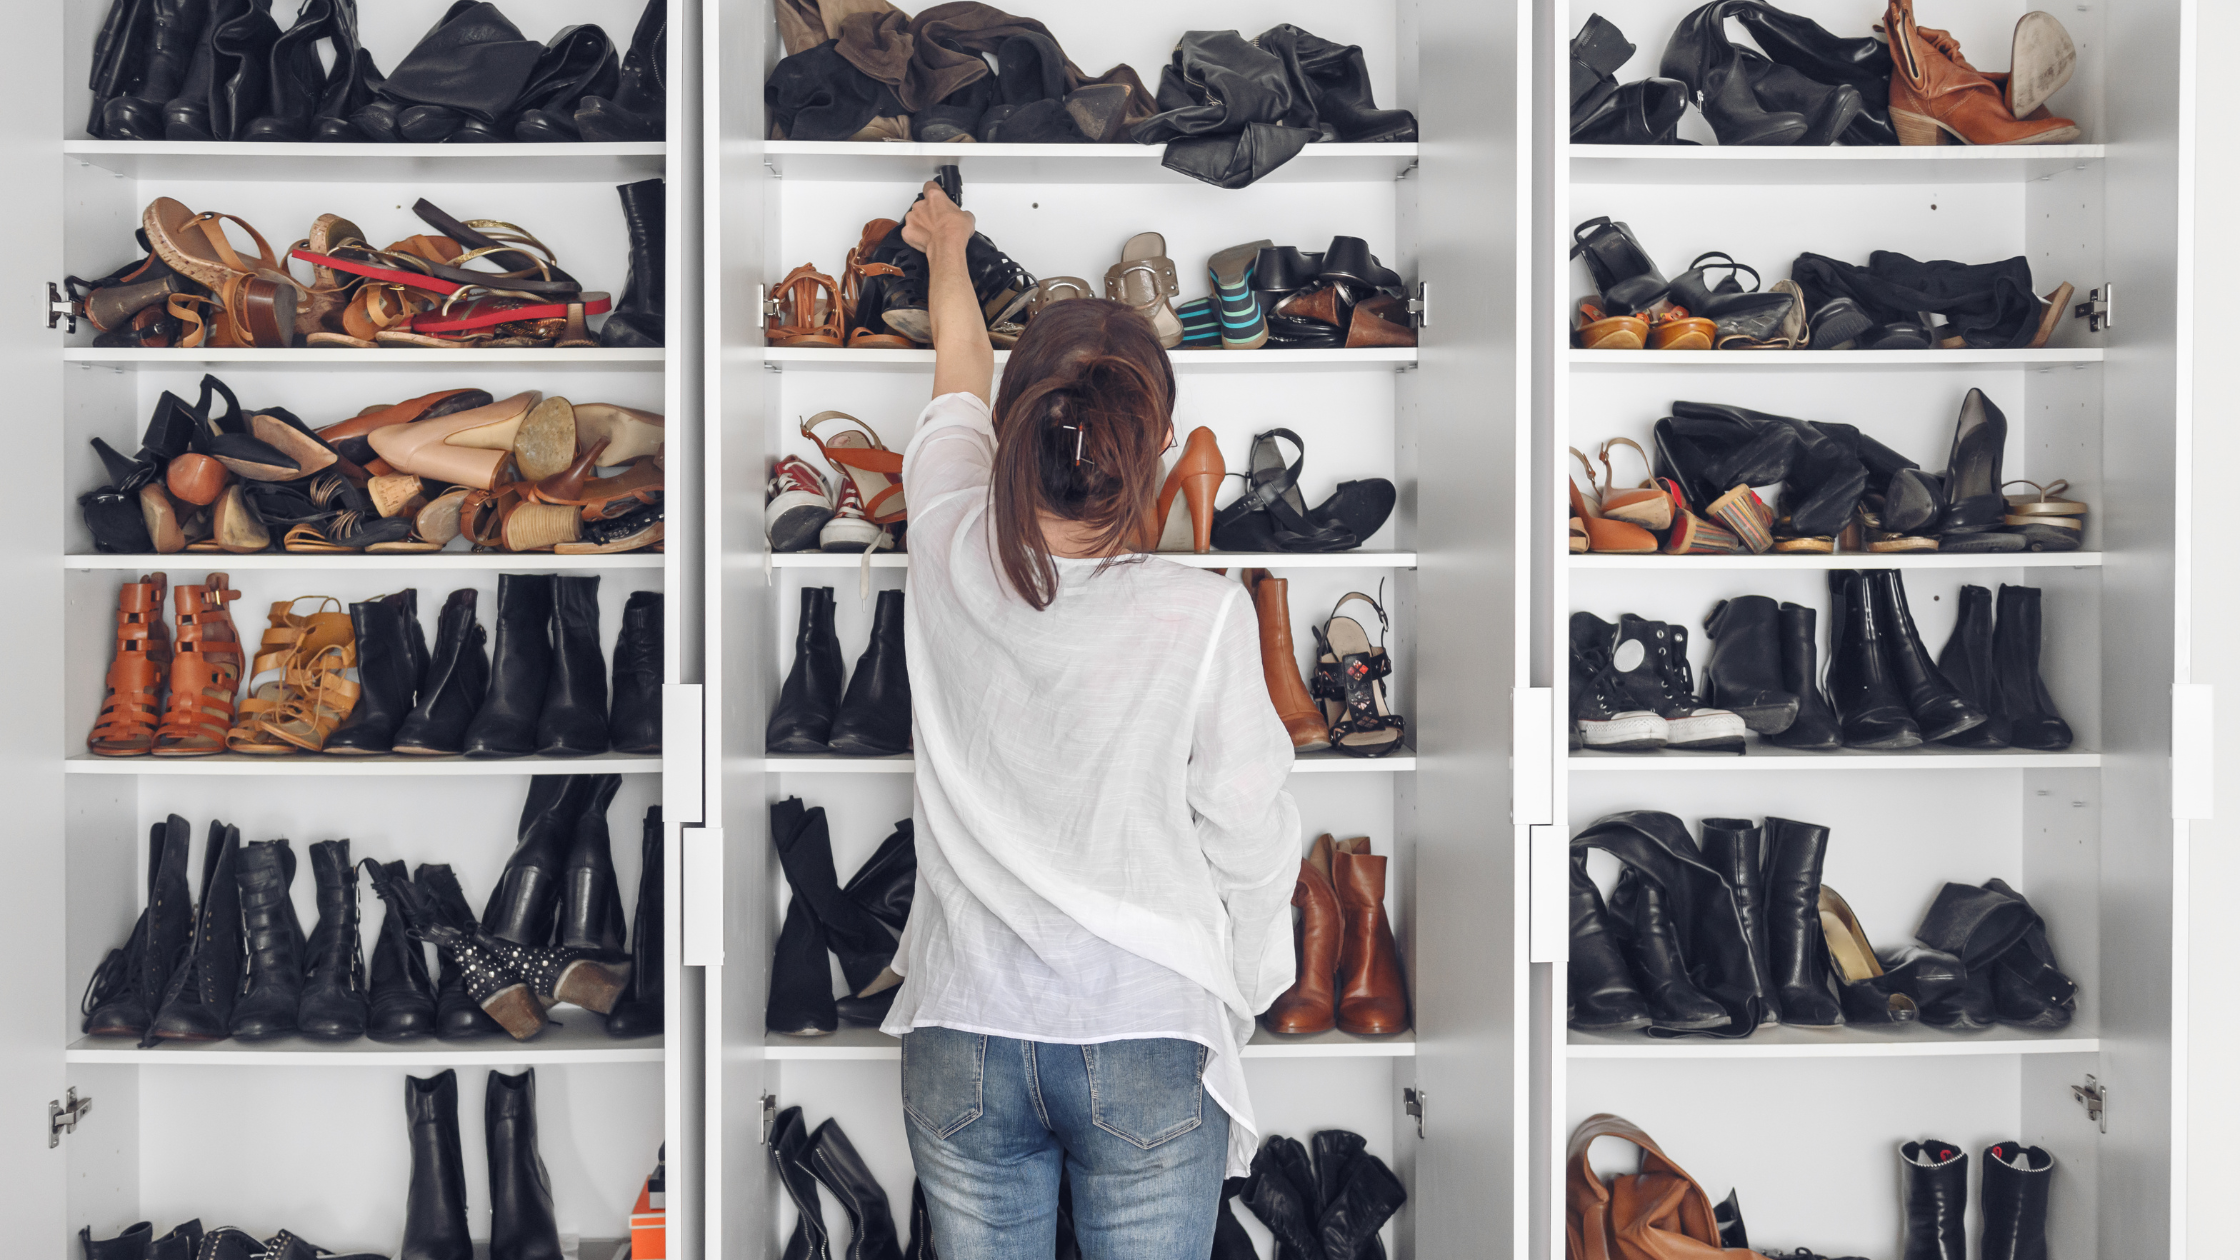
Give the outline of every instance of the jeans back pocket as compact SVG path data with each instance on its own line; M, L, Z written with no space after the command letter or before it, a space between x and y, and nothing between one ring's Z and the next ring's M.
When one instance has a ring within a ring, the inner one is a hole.
M1204 1093L1201 1074L1209 1051L1197 1043L1170 1037L1113 1041L1082 1046L1091 1096L1091 1120L1097 1127L1146 1151L1198 1128L1203 1122Z
M902 1096L907 1114L937 1138L948 1138L980 1117L983 1111L982 1089L987 1037L933 1026L915 1028L902 1037Z

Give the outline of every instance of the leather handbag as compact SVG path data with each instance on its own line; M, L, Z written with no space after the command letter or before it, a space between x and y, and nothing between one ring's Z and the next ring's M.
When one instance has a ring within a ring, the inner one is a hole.
M1760 1254L1745 1248L1725 1248L1711 1200L1700 1185L1665 1155L1649 1135L1623 1118L1605 1113L1589 1117L1572 1134L1567 1148L1566 1199L1566 1260L1701 1260L1754 1258ZM1641 1148L1640 1172L1616 1176L1606 1185L1588 1164L1587 1154L1595 1138L1615 1137Z

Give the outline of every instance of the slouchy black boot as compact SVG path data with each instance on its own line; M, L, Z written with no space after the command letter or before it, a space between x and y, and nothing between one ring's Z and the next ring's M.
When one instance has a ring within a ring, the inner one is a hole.
M129 138L106 134L105 117L108 104L139 89L147 74L152 50L151 29L153 21L151 0L111 0L96 39L88 83L93 96L86 126L89 136L99 139Z
M1630 866L1624 868L1610 900L1610 917L1623 935L1632 964L1650 1007L1655 1028L1686 1033L1727 1027L1734 1022L1731 1013L1697 986L1680 943L1680 926L1665 890Z
M212 821L205 843L200 902L196 909L189 953L171 974L162 1000L142 1044L147 1047L157 1040L211 1041L226 1038L241 977L240 901L235 869L240 845L238 828Z
M517 847L506 863L480 923L495 938L519 945L540 946L553 940L569 852L577 826L591 804L600 779L614 776L540 775L532 777L517 831Z
M831 952L837 956L851 992L862 992L893 959L897 938L865 908L843 894L836 877L827 818L822 806L802 811L797 825L773 826L772 835L787 882L795 898L806 900L821 924ZM774 824L778 810L791 806L788 814L801 808L796 797L773 807Z
M816 754L825 753L844 689L845 663L834 628L834 598L833 587L803 588L794 658L766 730L766 752L781 754Z
M1825 936L1819 912L1821 878L1829 832L1826 827L1769 816L1764 823L1767 863L1764 906L1768 928L1774 996L1784 1025L1822 1028L1845 1023L1841 1007L1829 984L1830 969Z
M434 1035L437 1024L436 991L420 944L408 936L404 912L390 902L392 888L409 880L402 861L384 864L385 880L375 882L375 890L384 902L385 912L369 969L367 1036L377 1041L403 1041Z
M1784 732L1794 721L1801 705L1798 694L1785 688L1778 604L1766 596L1742 596L1722 601L1705 621L1705 630L1714 644L1705 672L1705 700L1709 705L1739 714L1748 728L1768 735Z
M360 693L346 720L329 735L324 751L339 754L366 755L391 752L400 727L415 709L421 678L428 656L417 613L415 590L410 589L349 606L360 676Z
M622 779L618 774L590 776L590 792L575 822L564 869L557 939L562 946L619 952L625 946L626 928L612 856L607 812Z
M903 625L905 592L897 589L881 590L869 643L857 666L833 722L829 746L832 753L856 756L879 756L905 754L911 747L910 695L905 656Z
M618 186L629 244L629 266L623 294L599 330L600 344L607 347L661 347L665 340L665 181L656 178ZM662 0L652 0L648 13L659 7Z
M664 600L661 592L640 591L632 594L626 604L613 659L612 705L608 725L613 752L656 756L662 749L662 713Z
M596 143L657 141L666 138L666 0L647 0L621 62L621 73L612 97L587 95L576 109L575 122L583 140Z
M1965 1219L1968 1157L1959 1147L1936 1139L1926 1139L1901 1146L1902 1204L1904 1218L1902 1260L1967 1260L1965 1241Z
M1576 1030L1598 1032L1626 1031L1646 1027L1651 1021L1651 1010L1637 987L1619 943L1610 928L1600 893L1586 873L1583 851L1573 851L1570 864L1570 942L1568 971L1568 1026Z
M312 117L325 89L327 73L319 58L317 44L322 39L334 40L339 54L343 44L336 36L336 24L345 17L349 0L306 0L295 21L270 47L267 91L263 100L252 102L259 114L243 123L238 138L245 141L302 142L310 138Z
M1917 747L1923 739L1890 662L1893 628L1884 621L1880 602L1871 596L1866 573L1856 570L1832 570L1829 574L1834 638L1828 674L1828 694L1842 727L1844 747L1882 751Z
M851 1220L852 1237L848 1253L857 1260L900 1260L900 1241L886 1192L859 1156L836 1121L827 1118L811 1137L807 1163L812 1173L836 1196Z
M1887 631L1886 645L1894 679L1925 741L1943 740L1984 724L1986 715L1957 692L1933 664L1915 628L1906 599L1901 571L1893 569L1867 570L1867 582L1871 588L1877 623Z
M2043 634L2041 592L2038 588L2001 585L1998 597L1998 622L1993 642L1999 693L2010 723L2009 740L2012 747L2037 751L2059 751L2067 749L2074 739L2070 728L2058 713L2043 680L2039 665Z
M536 723L536 750L544 756L579 756L603 753L610 749L606 665L599 640L598 576L557 576L551 627L553 651L547 691Z
M630 926L632 967L629 985L608 1016L606 1027L611 1037L630 1038L661 1034L665 1026L663 954L663 831L660 806L650 806L643 824L642 855L636 910Z
M196 45L208 26L209 0L155 0L147 5L151 22L147 45L148 58L138 86L128 94L111 98L101 105L98 126L92 129L94 135L111 140L155 141L165 138L164 106L179 91L195 54Z
M325 78L311 122L311 141L323 143L355 143L368 139L350 120L353 114L374 102L385 78L360 40L357 21L357 0L336 0L336 15L330 32L335 56Z
M1816 609L1785 602L1779 608L1783 687L1799 696L1799 707L1795 719L1786 730L1766 737L1768 743L1794 749L1812 751L1829 751L1842 747L1842 727L1821 686L1817 652Z
M1986 721L1942 741L1953 746L1993 749L2008 747L2011 724L1998 683L1994 643L1992 593L1985 587L1963 584L1958 595L1959 611L1953 631L1936 661L1939 670L1960 696L1985 713Z
M399 107L397 133L407 140L431 142L446 140L471 120L486 132L510 113L544 51L544 45L526 38L492 3L455 3L396 66L381 88L382 97ZM486 135L480 138L511 140L511 136Z
M578 24L561 29L548 41L519 95L505 140L524 142L573 142L581 139L572 114L586 95L610 96L619 82L619 65L610 36L597 24Z
M440 976L436 989L437 1017L436 1034L440 1040L459 1040L503 1034L505 1030L466 993L463 967L452 951L438 947ZM440 917L465 931L475 926L476 919L452 869L448 865L422 864L414 873L414 883Z
M769 1032L799 1036L825 1035L836 1031L838 1020L830 978L830 967L825 932L808 899L797 892L792 896L774 949L766 1006L766 1027ZM796 835L806 824L805 812L798 797L772 803L770 835L781 852L795 842Z
M347 839L315 843L309 848L319 914L307 947L307 977L298 1016L298 1027L304 1036L325 1040L344 1040L362 1036L366 1033L367 997L360 938L357 872L350 859Z
M490 1260L563 1260L549 1179L538 1150L534 1068L513 1076L491 1072L486 1083L485 1123L491 1206Z
M476 619L477 592L469 587L451 593L440 613L436 643L424 672L415 706L400 725L391 744L394 752L428 755L455 755L464 749L468 727L483 705L489 685L490 666L485 644L486 632Z
M809 1168L810 1136L798 1105L779 1112L766 1145L779 1180L797 1208L797 1223L783 1255L795 1259L831 1260L832 1248L814 1175Z
M171 814L164 822L150 826L147 901L125 946L106 957L89 989L82 1032L96 1036L144 1036L163 1000L173 971L186 952L194 932L194 908L187 880L191 827L183 818Z
M406 1221L396 1260L474 1260L469 1231L455 1070L447 1069L430 1078L406 1077L405 1105L412 1162L405 1207Z
M2043 1149L2010 1141L1993 1144L1983 1152L1980 1213L1983 1225L1977 1254L1981 1260L2047 1260L2048 1249L2046 1224L2054 1158Z
M304 985L308 945L290 894L297 861L287 839L246 845L237 858L237 875L247 950L244 988L237 1000L231 1018L231 1035L242 1040L261 1040L296 1032Z
M1708 818L1701 821L1703 858L1728 882L1749 943L1764 1007L1762 1026L1781 1023L1780 992L1773 972L1765 870L1765 848L1762 828L1746 819Z
M552 626L555 604L555 579L549 575L501 574L488 690L466 731L463 744L468 757L505 757L526 755L536 750L539 721L554 668Z
M282 33L269 12L270 0L213 0L213 14L216 20L210 36L212 63L208 116L212 135L220 141L244 140L250 123L265 106L271 79L271 57Z

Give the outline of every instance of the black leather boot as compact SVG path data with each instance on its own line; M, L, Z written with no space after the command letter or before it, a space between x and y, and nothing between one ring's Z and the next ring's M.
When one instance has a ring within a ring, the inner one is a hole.
M311 141L323 143L355 143L368 139L350 120L352 115L375 101L378 89L385 81L372 56L360 43L357 20L357 0L335 0L336 14L330 33L335 56L321 88L311 123Z
M619 65L611 39L597 24L578 24L561 29L548 41L518 98L507 139L522 142L573 142L581 138L572 116L585 95L611 96L619 82Z
M141 1044L148 1047L158 1040L214 1041L228 1036L235 997L240 988L242 963L239 892L235 875L240 844L238 828L212 821L205 843L200 902L195 911L189 952L170 975L162 1000Z
M1610 900L1610 920L1621 934L1656 1028L1676 1032L1690 1032L1729 1027L1733 1022L1732 1014L1698 987L1690 973L1689 960L1682 950L1675 910L1664 889L1629 866L1623 870Z
M661 592L634 592L626 603L613 660L612 704L608 725L613 752L658 756L662 743L662 713L664 600Z
M601 327L599 337L602 347L661 347L665 340L665 181L656 178L618 186L629 244L629 268L622 296Z
M2011 725L1998 684L1994 646L1993 596L1988 588L1963 584L1958 595L1959 610L1953 631L1937 659L1938 669L1961 697L1985 713L1987 721L1942 741L1953 746L1992 749L2008 747Z
M403 912L389 902L392 887L409 879L403 862L391 862L383 867L388 880L374 885L385 906L384 920L374 949L368 976L367 1036L377 1041L394 1042L433 1036L437 1025L436 991L420 944L409 937Z
M794 658L766 730L766 752L777 754L820 754L827 751L833 723L839 708L845 680L845 662L834 627L834 593L831 587L803 587Z
M306 0L293 24L277 38L270 50L267 97L258 104L259 114L245 123L238 138L245 141L304 142L310 138L312 118L326 86L327 72L318 54L318 41L335 39L335 28L347 0Z
M1784 1025L1825 1028L1845 1023L1839 1001L1830 986L1830 966L1819 908L1821 878L1829 832L1826 827L1769 816L1764 823L1766 854L1765 906L1774 994Z
M1570 940L1568 973L1568 1027L1582 1031L1610 1032L1640 1029L1650 1024L1653 1015L1636 985L1619 942L1611 931L1601 895L1585 871L1584 851L1574 850L1570 865Z
M1999 591L1994 648L1999 695L2009 721L2009 742L2014 748L2038 751L2066 750L2074 739L2070 728L2058 713L2043 680L2039 666L2043 632L2041 592L2038 588L2002 585Z
M599 780L614 776L542 775L532 777L517 831L517 847L507 861L480 923L491 936L520 945L542 946L553 940L569 853L577 827L591 803Z
M152 0L111 0L96 39L88 82L93 96L86 126L89 136L98 139L138 138L107 135L104 123L107 104L139 89L148 71L151 51Z
M391 752L400 727L414 710L428 655L417 612L416 591L410 589L350 606L360 680L360 692L347 718L328 738L324 749L332 753L365 755Z
M1773 972L1765 870L1765 846L1762 828L1746 819L1706 818L1701 822L1703 858L1728 882L1750 946L1764 1008L1762 1026L1781 1023L1779 991Z
M1894 569L1867 570L1866 578L1872 592L1877 623L1887 631L1886 646L1893 677L1925 741L1944 740L1984 724L1986 714L1960 695L1936 668L1919 637L1908 607L1901 571Z
M900 1241L886 1192L864 1163L836 1121L827 1118L811 1137L807 1163L815 1177L833 1193L849 1216L853 1235L848 1250L853 1260L900 1260Z
M766 1028L772 1032L789 1035L814 1035L834 1032L839 1024L832 991L825 931L806 896L792 896L775 946L766 1005ZM793 845L809 821L798 798L788 798L770 805L770 836L781 853Z
M810 1168L810 1136L798 1105L778 1112L767 1145L776 1175L797 1209L797 1222L783 1254L791 1260L830 1260L832 1253L831 1240L823 1215L815 1177Z
M538 1151L534 1068L512 1076L491 1072L486 1083L485 1128L490 1185L491 1227L488 1260L562 1260L549 1178Z
M536 750L544 756L582 756L607 752L610 746L607 719L608 704L606 666L599 639L598 576L561 575L556 578L551 630L553 653L546 694L536 723Z
M856 667L833 723L828 748L835 754L857 756L886 756L907 753L911 746L910 696L904 648L904 591L889 588L879 594L870 640Z
M772 838L793 897L806 900L823 928L828 947L838 959L851 992L862 992L893 959L897 938L873 914L843 893L836 877L827 818L822 806L803 810L799 798L790 798L773 806Z
M155 141L165 139L164 106L180 89L195 54L196 41L204 35L209 20L209 0L133 0L148 9L151 27L147 35L147 60L138 86L128 94L109 99L101 108L99 124L92 134L111 140Z
M1878 602L1870 596L1866 574L1857 570L1831 570L1828 577L1832 604L1831 622L1834 638L1828 672L1828 694L1842 727L1844 747L1882 751L1917 747L1923 739L1890 664L1892 628L1882 621Z
M1784 602L1779 607L1783 686L1800 698L1796 718L1786 730L1766 737L1768 744L1805 751L1832 751L1843 746L1842 727L1820 683L1815 608Z
M297 1022L303 1035L322 1040L346 1040L366 1035L367 996L360 937L357 872L349 856L349 840L315 842L309 849L319 917L309 937L306 959L307 975Z
M466 993L462 966L450 950L438 948L439 980L436 989L437 1018L436 1035L442 1040L460 1040L504 1034L504 1029ZM443 919L467 930L476 924L475 916L452 869L448 865L423 864L415 871L414 884Z
M562 946L621 952L626 942L626 926L612 858L607 812L622 779L618 774L588 776L591 790L575 823L564 869L557 939Z
M231 1035L242 1040L260 1040L295 1033L303 993L308 945L290 894L297 861L288 839L246 844L237 860L237 876L247 951L244 989L236 1001L231 1020Z
M1311 1256L1322 1253L1318 1185L1306 1152L1297 1140L1278 1135L1268 1139L1255 1154L1239 1198L1275 1237L1280 1255Z
M208 113L211 135L221 141L242 141L251 121L264 109L270 87L273 50L282 33L269 12L270 0L213 0L213 14L217 19L210 38L212 69Z
M2048 1244L2046 1224L2054 1158L2042 1148L2009 1141L1992 1145L1983 1151L1980 1212L1983 1225L1977 1253L1980 1260L2047 1260Z
M392 751L428 755L457 754L464 749L468 727L483 705L489 685L490 666L485 644L486 632L476 619L477 592L469 587L451 593L439 615L437 641L424 673L415 706L399 726L392 744Z
M146 1250L146 1260L198 1260L205 1232L198 1217L177 1226L167 1234L152 1241Z
M1936 1139L1926 1139L1901 1146L1903 1245L1900 1260L1966 1260L1965 1231L1968 1156L1958 1147Z
M587 96L576 110L575 122L583 140L593 142L659 141L665 138L666 108L666 0L648 0L634 29L630 45L622 56L620 76L613 97Z
M1748 729L1767 735L1782 733L1794 722L1800 706L1799 695L1784 686L1779 606L1769 597L1752 595L1723 600L1705 620L1704 627L1714 646L1705 671L1705 702L1740 715Z
M630 925L632 969L628 988L608 1016L606 1026L611 1037L628 1038L658 1035L664 1031L663 876L663 831L660 806L649 806L643 825L642 854L636 910Z
M81 1227L80 1238L85 1260L143 1260L153 1237L152 1222L142 1221L132 1225L113 1238L105 1240L93 1240L90 1227Z
M1327 1252L1355 1256L1372 1255L1381 1248L1376 1233L1407 1201L1405 1188L1382 1160L1366 1153L1366 1141L1361 1135L1340 1129L1316 1131L1312 1139L1313 1165L1322 1197L1320 1224Z
M161 110L162 139L174 141L209 141L216 138L211 132L209 97L213 81L215 57L211 39L230 0L208 0L202 23L191 39L185 72L173 97L164 103Z
M500 574L497 613L487 693L465 732L464 745L468 757L505 757L526 755L537 750L538 720L549 689L554 666L552 631L556 585L552 575Z
M405 1105L412 1162L406 1201L406 1221L396 1260L474 1260L469 1230L459 1117L456 1071L447 1068L431 1078L406 1078Z
M455 3L396 66L381 88L381 96L399 107L398 134L406 140L432 142L445 140L471 121L487 129L509 116L545 48L542 44L524 37L493 3ZM488 139L512 139L509 134Z
M83 1033L98 1036L144 1036L164 998L173 969L187 949L194 930L193 904L187 881L191 827L182 817L174 815L150 827L146 904L123 948L111 952L99 967L85 1003Z

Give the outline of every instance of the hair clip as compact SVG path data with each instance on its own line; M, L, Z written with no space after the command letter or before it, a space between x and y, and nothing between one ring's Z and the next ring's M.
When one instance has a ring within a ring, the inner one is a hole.
M1085 422L1078 425L1061 425L1060 428L1069 429L1076 432L1076 449L1073 464L1077 467L1086 462L1094 466L1094 461L1085 461L1083 455L1085 434L1087 426Z

